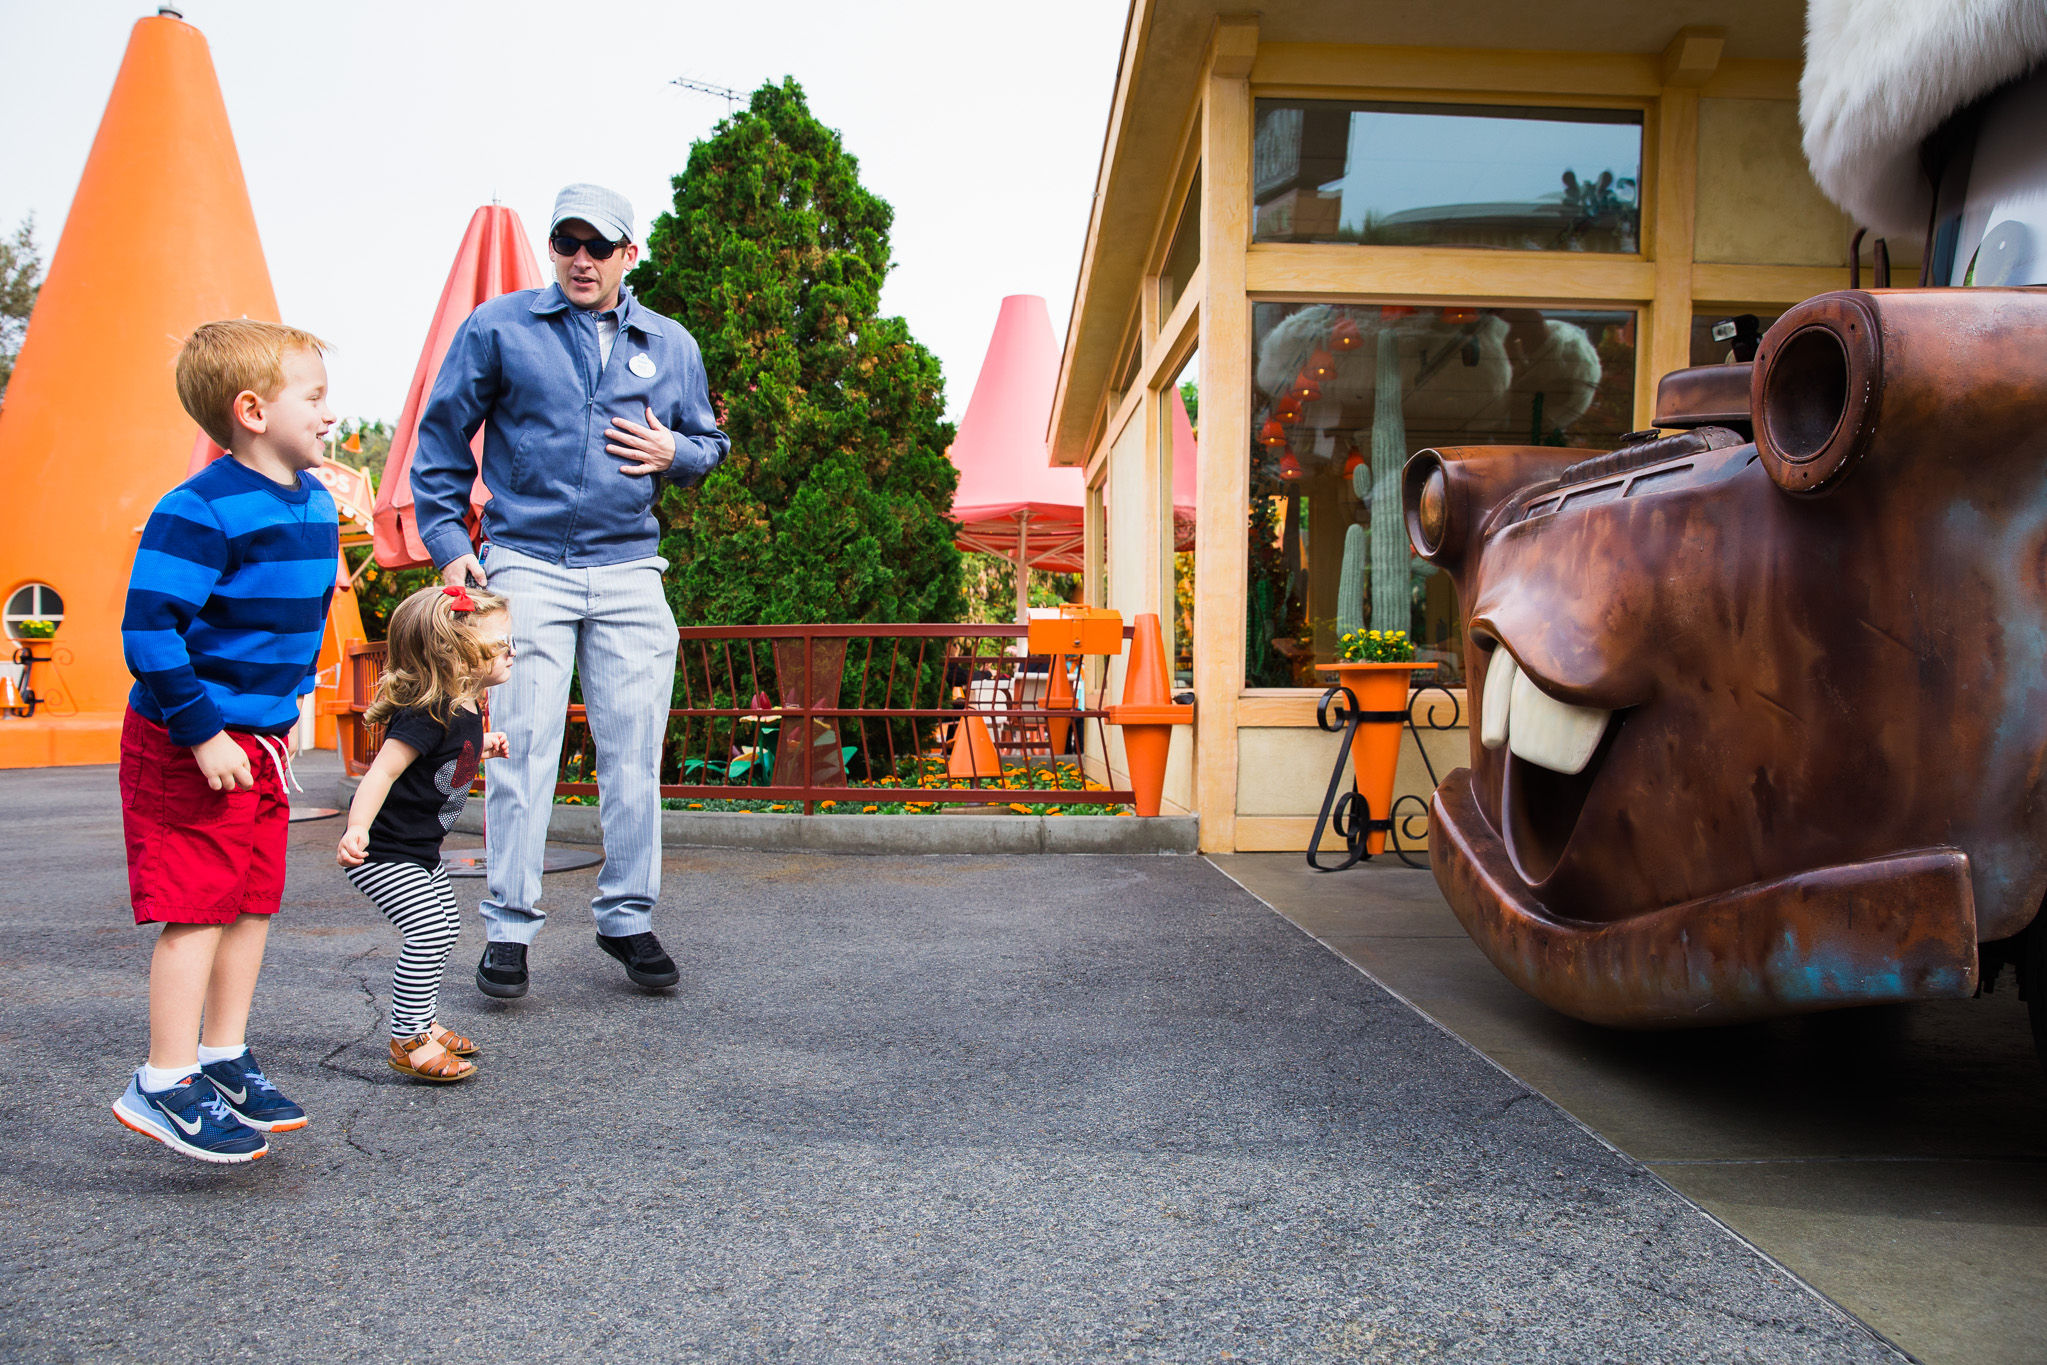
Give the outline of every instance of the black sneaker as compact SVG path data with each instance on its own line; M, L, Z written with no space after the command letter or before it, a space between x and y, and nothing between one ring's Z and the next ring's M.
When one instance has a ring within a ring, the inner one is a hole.
M475 972L475 981L479 990L489 996L501 999L519 998L527 993L529 981L526 963L527 944L494 941L487 944Z
M597 945L625 966L628 977L635 984L644 988L657 989L675 986L679 980L679 972L652 932L615 937L596 934Z

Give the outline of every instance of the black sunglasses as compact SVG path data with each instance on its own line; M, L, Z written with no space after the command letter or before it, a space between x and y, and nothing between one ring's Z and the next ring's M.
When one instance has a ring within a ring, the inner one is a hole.
M550 239L551 249L564 258L573 258L579 249L586 250L592 259L600 261L609 259L617 249L630 244L624 241L615 242L600 238L580 238L564 232L556 232Z

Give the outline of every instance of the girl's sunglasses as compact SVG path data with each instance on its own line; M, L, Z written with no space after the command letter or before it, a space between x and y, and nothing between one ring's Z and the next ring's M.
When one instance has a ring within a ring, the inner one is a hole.
M559 231L550 237L550 245L556 253L566 259L573 258L579 249L587 251L592 259L600 261L609 259L626 242L615 242L600 238L581 238Z

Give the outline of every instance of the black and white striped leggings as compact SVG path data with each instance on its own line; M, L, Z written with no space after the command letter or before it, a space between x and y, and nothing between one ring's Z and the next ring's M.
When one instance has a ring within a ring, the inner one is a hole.
M346 871L349 881L369 897L403 935L403 946L393 974L390 1022L392 1036L401 1040L425 1032L436 1019L438 995L445 964L460 933L460 916L448 875L442 866L427 867L413 862L369 862Z

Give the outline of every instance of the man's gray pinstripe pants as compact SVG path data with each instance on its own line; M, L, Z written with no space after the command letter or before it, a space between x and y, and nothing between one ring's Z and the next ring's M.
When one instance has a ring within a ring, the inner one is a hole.
M532 943L542 926L541 873L573 670L579 672L597 761L601 824L606 855L592 907L599 934L622 936L649 930L661 877L660 812L657 764L671 702L678 636L660 577L667 563L658 556L585 569L553 565L492 544L485 562L489 588L510 597L515 657L508 682L490 691L490 724L508 736L509 755L488 764L485 806L489 893L480 906L489 940Z

